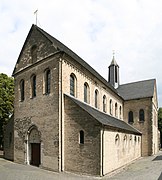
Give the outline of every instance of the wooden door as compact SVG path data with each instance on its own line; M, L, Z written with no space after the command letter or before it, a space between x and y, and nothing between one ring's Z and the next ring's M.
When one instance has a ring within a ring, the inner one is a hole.
M40 143L31 143L31 165L38 166L40 165Z

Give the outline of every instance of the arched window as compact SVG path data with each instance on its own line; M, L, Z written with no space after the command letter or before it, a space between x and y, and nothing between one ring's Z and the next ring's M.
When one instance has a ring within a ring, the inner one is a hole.
M82 129L79 134L79 142L80 144L84 144L84 131Z
M103 99L103 112L106 112L106 108L107 104L106 96L104 94Z
M110 99L110 113L112 116L112 99Z
M133 112L131 111L129 111L128 116L128 123L133 123L134 121L133 116Z
M125 148L127 144L127 135L125 135L123 141L124 145L123 143L124 147Z
M137 137L135 135L134 139L135 143L137 141Z
M84 83L84 102L89 103L89 87L88 83Z
M144 110L142 109L140 109L139 114L139 121L143 122L145 119L144 114Z
M98 99L99 93L97 89L95 91L95 107L98 108L99 107L98 102L99 104Z
M115 116L117 117L118 112L117 110L118 106L117 108L117 103L115 103Z
M33 45L31 49L31 63L33 63L37 61L37 46L35 45Z
M120 138L118 133L115 137L115 144L118 145L120 144Z
M140 137L138 137L138 142L140 142Z
M21 80L20 83L20 101L24 101L25 97L25 85L24 80Z
M119 109L120 119L122 118L122 109L121 105Z
M70 77L70 95L75 96L76 96L76 78L74 74L71 74Z
M50 94L51 78L51 74L49 69L48 68L45 72L45 78L44 76L45 82L45 94Z
M124 141L127 140L127 135L124 136Z
M36 75L32 75L31 80L31 98L37 97L36 96Z

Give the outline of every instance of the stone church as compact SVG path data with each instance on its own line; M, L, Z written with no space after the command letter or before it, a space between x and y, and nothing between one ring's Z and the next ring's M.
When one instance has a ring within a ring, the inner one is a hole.
M4 148L5 158L10 159L18 163L36 166L58 172L64 171L85 174L102 176L115 170L137 159L142 156L147 156L152 155L158 152L158 129L157 116L158 106L157 99L156 80L152 79L125 84L119 84L119 67L114 57L114 55L108 69L108 80L106 80L88 64L76 54L66 46L36 25L32 25L21 51L17 61L13 72L13 76L15 80L15 91L14 114L12 118L6 127Z

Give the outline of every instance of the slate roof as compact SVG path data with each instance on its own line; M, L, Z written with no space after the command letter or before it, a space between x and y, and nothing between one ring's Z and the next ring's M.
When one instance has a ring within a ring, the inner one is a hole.
M63 95L68 98L76 104L90 115L94 118L100 123L106 126L107 126L119 129L120 130L124 130L130 132L132 132L136 134L140 134L141 136L141 132L136 129L132 126L123 121L113 117L107 114L102 112L95 108L83 102L82 102L75 98L66 94Z
M106 80L96 71L87 63L75 53L62 43L58 40L46 32L42 29L35 25L32 25L32 28L36 28L39 31L53 43L56 48L56 45L59 50L64 52L74 59L74 60L80 64L85 68L93 75L103 83L114 92L118 95L118 93L114 87Z
M154 79L149 79L151 80L147 80L135 82L121 85L119 87L117 90L120 95L121 96L122 96L124 100L129 100L142 98L153 97L154 89L154 85L156 80Z

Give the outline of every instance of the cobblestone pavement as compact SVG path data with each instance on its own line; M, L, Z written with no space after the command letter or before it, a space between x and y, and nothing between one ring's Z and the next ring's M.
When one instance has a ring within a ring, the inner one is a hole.
M45 170L32 166L23 165L14 163L6 160L2 158L0 158L0 180L76 180L90 179L97 180L105 179L112 180L162 180L162 151L161 151L155 156L145 157L138 160L122 169L121 171L116 174L104 176L105 177L93 177L81 176L69 173L57 173Z

